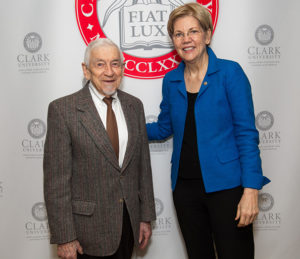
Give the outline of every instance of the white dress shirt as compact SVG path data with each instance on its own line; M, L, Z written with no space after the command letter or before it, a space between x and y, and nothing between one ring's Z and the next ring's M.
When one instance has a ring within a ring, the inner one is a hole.
M123 162L126 150L128 139L128 133L127 126L124 114L122 109L121 104L116 92L112 95L113 99L112 104L112 108L115 114L116 119L117 123L119 140L119 166L122 167ZM105 96L99 93L93 85L92 83L89 83L89 88L92 98L100 117L105 128L106 129L107 106L103 99Z

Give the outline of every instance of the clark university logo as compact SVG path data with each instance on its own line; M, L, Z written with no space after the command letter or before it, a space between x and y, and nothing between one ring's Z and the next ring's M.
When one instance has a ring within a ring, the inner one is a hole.
M129 77L141 79L154 79L163 77L168 72L177 67L180 62L180 58L174 49L171 41L168 36L167 29L167 23L170 12L177 7L191 0L176 0L75 0L76 16L79 29L85 43L88 44L89 42L98 38L109 38L119 45L124 54L125 64L125 70L124 74ZM218 6L219 0L198 0L196 1L206 7L211 12L213 24L215 30L218 17Z

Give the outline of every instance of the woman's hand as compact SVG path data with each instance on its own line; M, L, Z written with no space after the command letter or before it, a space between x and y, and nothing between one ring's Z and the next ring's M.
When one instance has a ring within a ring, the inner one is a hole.
M239 220L238 227L244 227L252 223L253 223L259 212L258 203L258 189L246 188L245 187L244 192L238 205L237 212L235 220Z

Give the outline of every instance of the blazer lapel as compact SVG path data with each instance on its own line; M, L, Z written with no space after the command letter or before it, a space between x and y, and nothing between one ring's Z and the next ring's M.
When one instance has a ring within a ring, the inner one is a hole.
M128 141L126 149L125 155L122 166L121 172L125 172L124 171L128 165L134 153L134 151L138 136L138 123L139 119L136 112L133 107L130 101L123 93L123 92L119 90L118 93L118 97L121 103L122 108L126 122L128 133Z
M207 76L206 74L203 80L202 85L201 85L199 93L197 98L199 97L208 89L209 85L208 81L207 80Z
M115 154L107 134L105 128L97 111L91 96L89 89L88 84L81 90L81 94L78 99L77 105L77 109L79 112L79 119L83 126L94 141L96 145L100 151L116 169L120 170L117 158Z
M198 97L202 95L209 87L212 83L212 75L219 71L218 61L216 56L210 48L211 47L207 47L207 52L209 57L209 61L207 71L204 79L203 80L202 85L199 92Z

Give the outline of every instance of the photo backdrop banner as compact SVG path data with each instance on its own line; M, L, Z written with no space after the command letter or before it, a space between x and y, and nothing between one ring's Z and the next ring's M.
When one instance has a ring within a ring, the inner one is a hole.
M2 91L0 97L1 130L0 197L0 242L1 246L0 257L4 259L56 259L56 246L49 244L49 231L43 196L43 173L42 169L43 149L47 126L46 121L48 104L52 100L79 90L82 86L81 64L86 44L97 37L109 37L121 47L126 61L125 74L122 86L123 90L141 99L144 105L147 122L155 121L159 113L162 77L177 66L180 60L167 36L166 25L169 14L176 6L191 1L155 0L140 1L92 0L70 0L66 1L52 0L2 1L0 14L1 46L1 64ZM297 0L282 1L276 0L205 0L199 1L211 11L214 25L214 34L211 46L218 57L237 61L241 64L251 83L255 109L256 125L260 134L260 147L264 174L273 181L259 193L260 212L254 224L256 251L256 259L294 259L300 256L300 209L298 205L300 174L300 121L298 113L300 109L298 76L300 53L299 49L300 35L295 28L300 22L299 14L300 4ZM153 237L146 252L135 251L133 258L182 259L187 258L173 205L170 181L170 163L172 148L172 138L164 142L155 142L150 144L157 218L153 225Z

